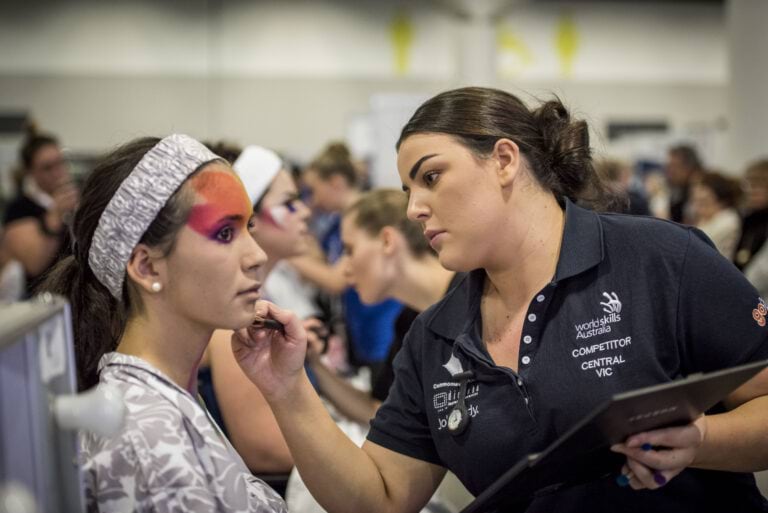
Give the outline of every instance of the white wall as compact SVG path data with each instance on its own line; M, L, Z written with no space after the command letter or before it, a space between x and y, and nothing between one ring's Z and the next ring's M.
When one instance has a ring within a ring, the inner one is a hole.
M537 5L534 1L512 8L497 22L501 37L512 35L531 53L528 63L520 58L522 51L502 46L499 52L499 70L503 75L524 80L553 80L565 78L558 38L567 17L572 18L575 53L570 81L586 82L692 83L723 84L727 79L725 28L722 7L711 4L684 4L657 2L546 3Z
M68 2L21 2L0 4L0 106L0 111L30 111L43 127L59 134L65 143L76 150L99 150L139 134L164 134L177 129L205 139L227 138L242 143L261 142L301 159L309 159L328 139L345 137L349 123L369 112L371 97L382 94L429 95L459 84L459 36L465 20L434 2L325 1L280 1L192 0L117 2L75 0ZM498 87L535 93L560 92L565 101L594 121L598 135L607 120L666 120L675 128L713 125L727 116L724 91L727 86L723 10L708 4L645 3L640 6L599 2L559 3L516 3L496 18ZM571 75L565 75L557 44L565 14L571 13L576 44ZM393 21L398 13L405 14L405 31L413 35L406 46L407 68L397 70ZM512 35L526 50L527 60L502 40Z

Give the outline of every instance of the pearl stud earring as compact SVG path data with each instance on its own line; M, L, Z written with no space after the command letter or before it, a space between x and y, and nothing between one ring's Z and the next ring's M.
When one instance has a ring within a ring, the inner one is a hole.
M151 290L154 292L160 292L162 289L162 284L159 282L153 282L151 286Z

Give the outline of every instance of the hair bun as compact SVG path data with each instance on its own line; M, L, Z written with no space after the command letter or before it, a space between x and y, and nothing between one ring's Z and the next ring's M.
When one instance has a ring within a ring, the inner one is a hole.
M24 123L23 132L25 139L31 139L39 135L40 131L36 122L29 117Z
M541 165L545 168L545 176L549 176L558 182L549 184L554 191L575 201L585 189L589 187L589 181L594 175L589 138L588 126L584 120L573 121L569 112L558 98L542 103L532 114L541 135L542 145Z

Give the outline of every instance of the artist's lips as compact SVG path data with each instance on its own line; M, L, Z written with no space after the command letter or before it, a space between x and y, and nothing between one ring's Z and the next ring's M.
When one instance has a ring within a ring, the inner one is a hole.
M258 284L250 288L238 292L238 295L254 295L258 296L260 290L261 284Z

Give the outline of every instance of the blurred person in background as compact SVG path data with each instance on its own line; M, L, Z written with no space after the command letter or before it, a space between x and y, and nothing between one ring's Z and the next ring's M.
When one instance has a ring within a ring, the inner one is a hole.
M66 251L68 243L68 224L79 201L79 194L57 139L54 135L38 133L31 125L20 151L20 162L22 166L21 186L17 195L8 205L3 218L5 230L5 247L9 255L23 266L26 277L28 295L45 272L51 268L61 253Z
M348 286L340 260L343 250L341 235L341 212L358 199L360 192L357 184L358 174L350 158L349 150L337 143L331 145L309 164L301 178L311 194L311 206L325 215L329 221L324 232L317 235L323 252L311 251L305 256L290 259L291 263L301 275L331 295L340 295L341 305L340 309L344 320L351 363L356 367L362 366L370 368L371 383L373 383L386 357L394 334L393 325L403 306L391 298L371 305L363 304L355 290Z
M407 196L402 191L391 189L378 189L364 194L353 204L345 209L342 218L342 238L344 253L341 263L346 281L354 287L365 304L377 303L388 298L394 298L406 305L393 324L395 334L386 359L370 391L360 389L325 365L320 350L322 346L315 335L310 333L307 360L316 380L319 391L333 408L338 426L359 446L364 442L369 422L387 396L394 379L394 358L400 350L407 332L418 313L440 300L458 279L457 274L443 268L422 233L421 227L407 218ZM313 513L324 511L311 496L295 469L289 481L286 499L291 511L299 513ZM433 498L423 511L449 511L437 497Z
M595 161L595 170L604 183L614 194L626 197L626 203L618 211L622 213L637 215L651 215L648 202L644 193L632 184L632 168L628 164L617 159L605 158Z
M17 301L22 299L25 294L25 275L23 267L19 261L13 259L4 242L4 231L0 226L0 303Z
M691 185L696 182L703 171L703 166L696 150L691 145L678 145L669 149L666 167L670 198L669 211L670 219L675 222L689 224L693 223L688 205Z
M741 234L735 252L734 262L738 268L744 270L750 263L755 254L763 247L768 235L768 159L764 159L755 162L748 166L745 173L746 199L745 212L743 217Z
M647 194L650 212L655 217L662 219L670 219L669 209L670 205L669 192L665 176L662 172L654 171L649 171L643 180L643 186Z
M213 397L207 392L206 403L216 404L227 434L251 471L263 479L282 495L287 475L293 465L293 460L272 413L259 389L246 377L233 357L231 346L232 331L219 330L214 333L208 351ZM233 167L245 186L254 214L250 231L252 236L267 255L267 259L260 269L260 280L265 284L283 259L303 254L307 249L307 221L310 211L298 197L296 185L279 156L271 150L257 146L247 146L242 152L238 152ZM262 291L265 298L303 313L302 318L316 313L305 297L290 284L284 283Z
M691 195L691 205L696 227L700 229L710 238L722 255L733 261L735 248L739 238L741 226L741 218L736 208L741 198L742 192L739 182L716 172L707 172L702 174L699 182L693 185Z

